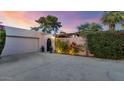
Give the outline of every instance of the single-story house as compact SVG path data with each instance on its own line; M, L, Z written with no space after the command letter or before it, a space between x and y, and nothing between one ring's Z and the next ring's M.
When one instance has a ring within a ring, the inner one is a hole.
M41 47L45 47L44 48L45 51L50 50L46 48L50 48L47 46L51 46L53 49L53 51L55 47L54 44L54 36L50 34L45 34L41 32L38 32L24 29L13 27L5 26L6 34L6 40L4 48L1 56L3 56L17 54L31 52L41 51Z
M5 26L6 34L6 40L4 48L1 56L3 56L17 54L32 52L37 52L42 50L43 48L45 53L46 52L49 51L50 53L50 49L51 47L53 52L55 49L55 39L58 38L62 40L68 40L70 44L73 42L77 44L78 45L82 45L84 46L86 42L86 39L81 37L78 32L74 33L61 33L54 36L54 35L44 33L40 32L36 32L36 31L29 30L13 27ZM86 52L84 47L84 51L82 51L81 50L80 55L86 55Z

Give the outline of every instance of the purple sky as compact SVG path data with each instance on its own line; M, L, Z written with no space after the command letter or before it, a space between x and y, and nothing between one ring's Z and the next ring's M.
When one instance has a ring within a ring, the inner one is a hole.
M36 26L39 24L35 23L35 20L42 16L45 16L50 15L58 17L60 22L62 22L62 29L61 27L60 31L64 31L68 33L75 32L77 31L77 26L79 26L81 24L88 23L86 22L93 23L91 22L101 23L100 20L100 19L103 14L103 12L101 11L71 11L73 12L65 11L46 11L48 12L42 11L19 11L21 12L17 11L1 11L0 14L0 21L2 21L5 25L17 27L21 28L30 29L30 27ZM105 26L104 28L106 28ZM117 28L119 28L118 26Z

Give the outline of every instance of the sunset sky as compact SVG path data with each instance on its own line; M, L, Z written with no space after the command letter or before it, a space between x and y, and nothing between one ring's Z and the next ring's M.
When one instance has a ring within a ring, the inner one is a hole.
M16 11L11 11L13 12L7 11L1 11L0 14L0 21L3 22L4 25L16 27L20 28L29 29L30 29L30 27L38 26L38 24L34 21L37 20L39 17L44 16L50 15L58 17L60 22L62 22L62 28L59 30L61 30L68 33L75 32L77 31L77 26L79 26L81 24L88 23L86 22L93 23L91 22L101 23L100 20L100 19L103 14L103 12L99 11L85 11L79 12L75 11L74 13L74 11L70 12L63 12L65 11L61 12L53 11L48 12L47 10L47 12L43 11L29 11L31 12L23 11L20 12ZM105 27L104 25L104 29L107 29L106 25ZM119 28L119 27L120 26L116 27Z

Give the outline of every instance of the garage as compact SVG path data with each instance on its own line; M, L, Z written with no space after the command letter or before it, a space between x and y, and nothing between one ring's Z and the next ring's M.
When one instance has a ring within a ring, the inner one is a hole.
M16 54L31 52L35 52L39 50L39 37L36 36L37 32L32 31L28 30L22 29L11 27L6 27L6 41L4 49L2 53L2 56Z

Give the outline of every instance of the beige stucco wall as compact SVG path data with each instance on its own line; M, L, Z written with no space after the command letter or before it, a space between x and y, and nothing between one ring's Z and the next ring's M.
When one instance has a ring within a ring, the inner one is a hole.
M73 37L71 38L61 38L61 40L68 40L70 44L73 42L77 43L75 44L80 44L84 45L86 43L86 39L81 37Z
M55 49L55 37L53 35L49 34L45 34L44 37L44 45L47 51L47 40L48 38L51 39L52 43L52 47L54 51Z
M38 34L37 32L37 37L39 37L39 50L43 45L45 49L46 52L47 50L47 39L51 39L52 43L53 50L55 50L55 37L54 36L50 34L46 34L39 32Z

